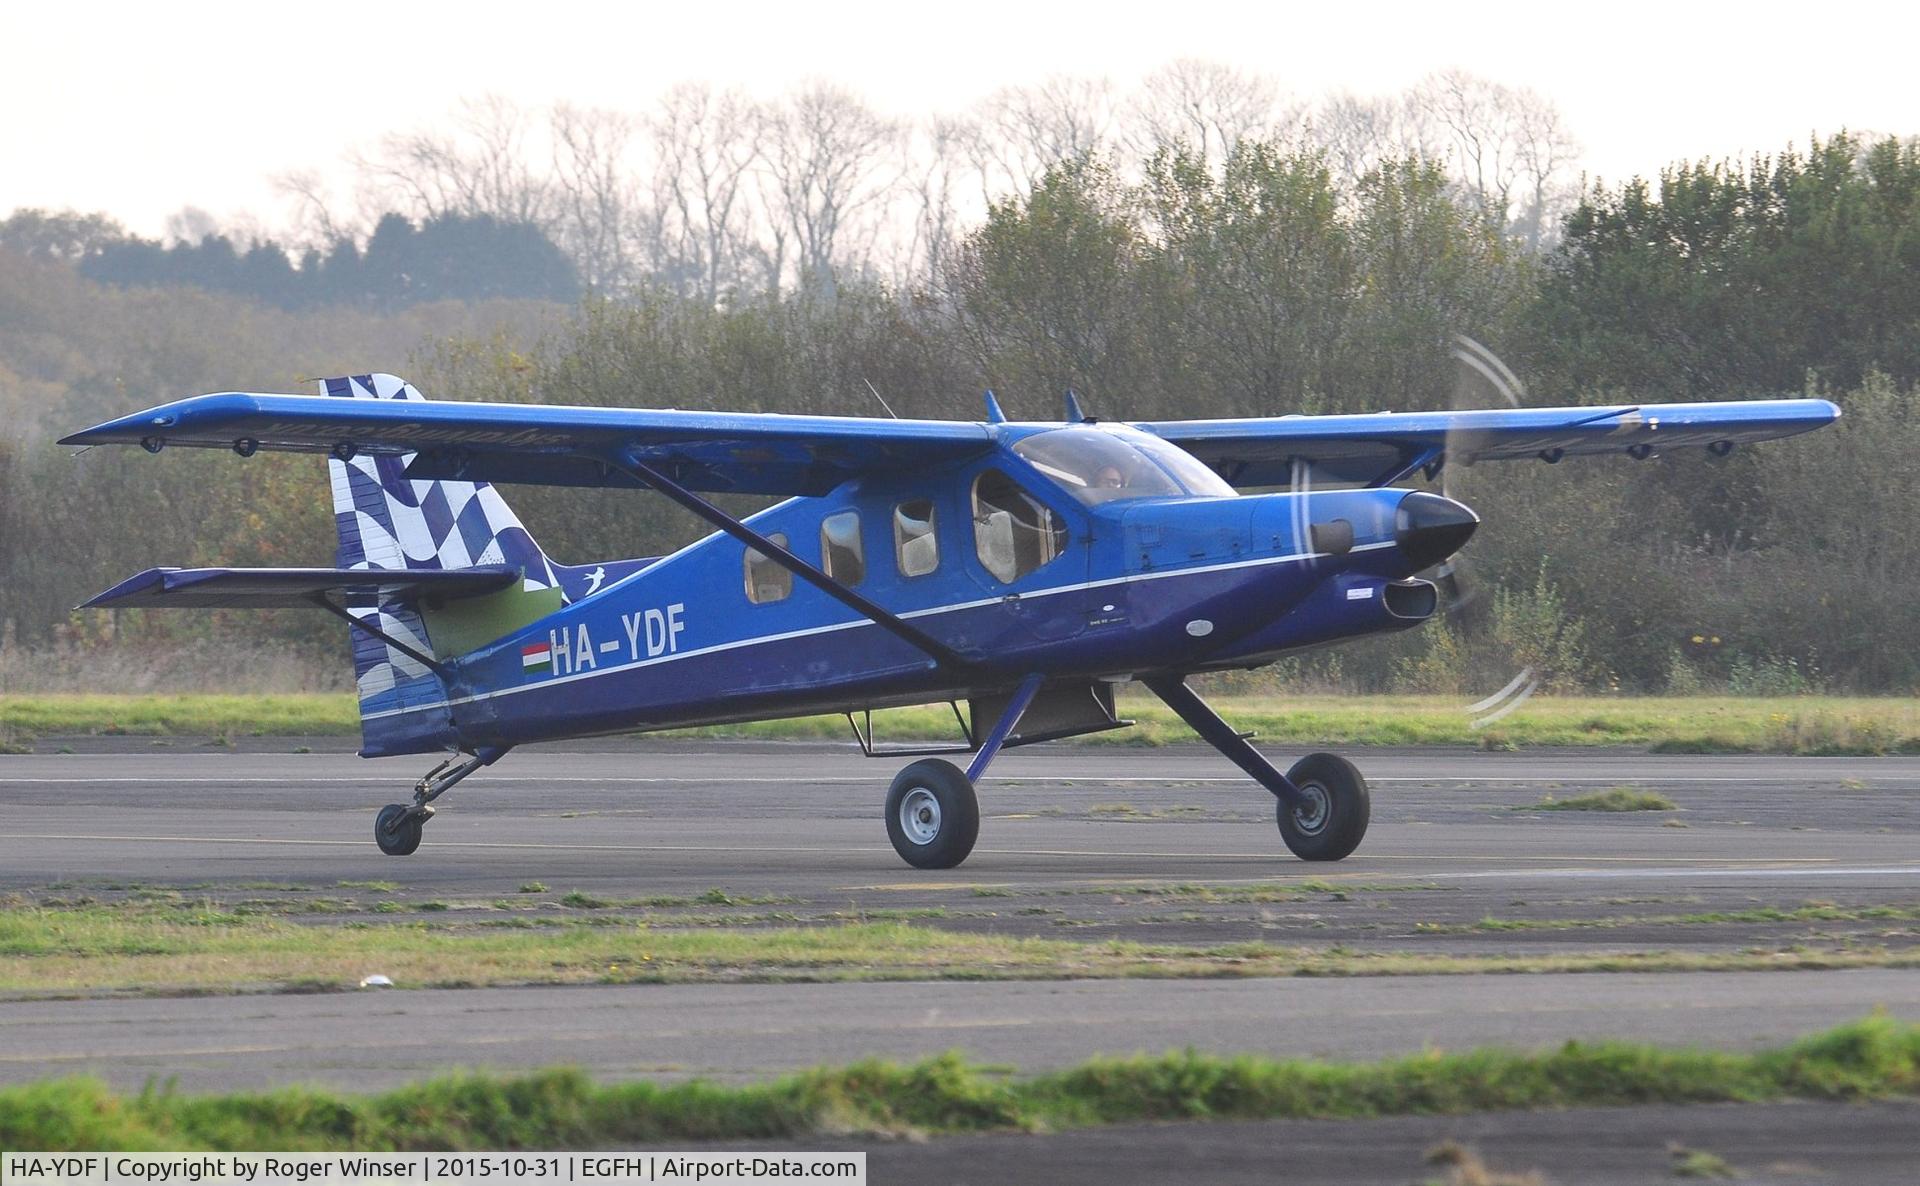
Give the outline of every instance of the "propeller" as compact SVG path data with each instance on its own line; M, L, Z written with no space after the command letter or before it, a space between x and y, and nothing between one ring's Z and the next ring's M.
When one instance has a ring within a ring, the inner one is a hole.
M1457 364L1453 392L1453 410L1458 411L1484 407L1493 399L1515 408L1521 407L1526 388L1519 378L1488 348L1466 335L1455 335L1450 354ZM1466 631L1478 626L1477 616L1468 611L1479 600L1480 590L1470 576L1468 562L1462 554L1449 555L1430 571L1430 577L1441 591L1446 612L1456 620L1456 627ZM1444 444L1444 458L1440 473L1442 497L1454 499L1456 470L1470 466L1470 462L1456 462L1455 458L1469 455L1465 447L1458 448L1451 432Z
M1455 335L1450 353L1456 364L1452 409L1459 411L1501 404L1514 408L1521 407L1527 391L1521 380L1488 348L1466 335ZM1449 555L1429 572L1440 591L1448 621L1470 648L1484 626L1485 606L1464 554ZM1532 668L1524 666L1497 692L1466 707L1475 729L1489 725L1520 707L1539 686ZM1471 441L1456 441L1452 431L1444 444L1444 457L1440 472L1442 497L1453 498L1457 470L1470 467L1471 462L1454 460L1470 456Z

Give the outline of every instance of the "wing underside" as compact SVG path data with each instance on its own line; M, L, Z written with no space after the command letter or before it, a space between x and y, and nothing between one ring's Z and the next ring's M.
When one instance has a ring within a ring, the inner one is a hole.
M152 449L173 446L411 456L408 478L633 488L640 483L616 462L636 459L693 491L820 496L853 477L881 473L916 473L990 453L996 448L995 427L971 422L437 401L388 401L232 393L190 398L112 421L64 438L66 444L141 443ZM1813 430L1836 420L1840 409L1823 399L1703 403L1149 422L1134 425L1188 451L1240 488L1288 486L1307 474L1314 484L1387 485L1425 466L1622 452L1640 456L1692 447L1726 449Z
M338 400L321 397L227 393L186 399L103 424L63 439L65 444L140 443L148 447L179 446L324 453L412 455L408 478L583 486L633 486L639 483L609 462L630 455L694 490L782 495L823 494L850 478L875 472L908 471L985 453L995 446L985 425L961 422L433 401Z
M404 601L416 601L429 597L452 599L477 596L507 588L521 579L519 570L501 565L463 569L398 571L357 569L281 568L155 568L141 572L84 603L81 608L294 608L314 606L316 598L331 594L375 594Z
M1724 452L1734 445L1774 439L1817 429L1839 418L1839 408L1824 399L1711 402L1707 403L1581 407L1160 422L1136 424L1197 456L1237 487L1283 487L1299 479L1299 466L1307 466L1314 481L1369 486L1387 485L1420 468L1440 464L1536 458L1555 462L1566 456L1624 453L1640 455L1698 447Z

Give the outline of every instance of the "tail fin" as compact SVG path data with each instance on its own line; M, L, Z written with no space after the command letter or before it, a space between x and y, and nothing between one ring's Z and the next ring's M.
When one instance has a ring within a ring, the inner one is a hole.
M403 474L412 454L395 457L358 457L350 461L329 460L339 541L339 568L406 569L457 569L488 563L520 568L536 587L552 587L558 583L547 558L494 488L483 482L409 480ZM322 392L328 396L373 399L425 400L415 387L392 375L376 374L321 380Z
M553 565L492 486L486 483L412 480L404 475L413 455L328 459L338 539L337 568L363 570L449 570L503 564L521 570L525 590L556 588L561 583ZM352 644L366 754L418 751L423 735L446 735L452 721L444 705L448 694L440 679L421 663L363 631L354 630ZM376 618L378 628L424 653L435 653L420 611L398 599L364 595L350 600L346 609L357 617ZM321 380L321 390L327 396L369 399L425 399L417 389L393 375L375 374Z

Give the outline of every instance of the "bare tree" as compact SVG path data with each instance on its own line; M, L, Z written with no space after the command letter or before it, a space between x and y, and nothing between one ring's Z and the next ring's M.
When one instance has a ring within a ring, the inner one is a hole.
M707 303L723 300L753 275L770 290L802 281L832 286L836 273L885 266L899 279L937 281L957 235L995 200L1030 190L1054 165L1095 155L1133 176L1158 149L1178 142L1202 162L1214 166L1250 138L1319 150L1345 193L1386 161L1418 157L1444 162L1461 192L1507 233L1536 248L1549 245L1559 217L1574 197L1575 145L1554 105L1532 91L1510 88L1458 71L1439 72L1398 97L1332 95L1306 109L1286 98L1273 78L1212 62L1183 58L1152 73L1124 100L1106 79L1062 75L999 90L961 116L930 119L910 133L843 88L816 80L765 106L704 83L673 87L644 117L566 106L530 114L497 95L467 101L440 125L386 138L369 154L353 157L347 185L322 173L288 173L277 179L309 244L364 238L376 217L396 211L417 219L480 214L537 225L570 255L588 286L611 292L651 283ZM342 214L341 191L354 199L353 214Z
M1297 107L1284 101L1277 83L1268 76L1242 71L1220 63L1196 59L1179 59L1148 75L1127 106L1127 144L1138 159L1146 159L1162 148L1182 143L1202 161L1223 161L1243 139L1274 139L1285 134L1300 118Z
M552 181L534 170L528 142L532 120L509 100L495 94L462 102L451 133L424 131L386 136L375 156L355 160L366 184L386 199L384 206L427 219L451 215L488 215L505 222L523 222L551 228L554 203Z
M550 115L553 162L552 187L557 244L571 257L585 285L606 292L629 288L641 280L635 255L636 222L641 219L629 157L634 122L618 112L559 104Z
M344 239L358 240L368 232L368 217L363 209L350 216L343 214L329 175L316 170L294 170L275 175L272 179L273 190L293 204L293 241L322 249Z
M1555 105L1529 90L1520 91L1526 103L1514 132L1525 185L1520 195L1519 209L1508 208L1509 224L1533 250L1551 247L1557 240L1562 218L1577 204L1581 184L1577 172L1581 146L1563 121Z
M763 112L761 127L762 196L775 241L770 282L780 278L789 234L799 280L832 291L839 268L860 269L866 265L890 189L899 177L902 128L875 112L851 92L822 80L806 84Z
M1053 164L1108 151L1114 145L1118 115L1112 86L1107 79L1054 75L1036 86L1003 87L973 109L974 130L970 151L987 202L1010 191L1026 192Z
M678 292L712 303L743 281L742 268L749 250L751 207L750 174L756 156L754 107L738 90L716 91L710 85L689 83L673 87L660 100L647 124L657 158L653 184L655 276Z
M1365 97L1341 91L1322 99L1305 118L1305 134L1308 142L1325 153L1329 169L1342 192L1352 193L1359 180L1388 160L1431 155L1422 127L1403 96Z
M1539 247L1549 230L1579 150L1552 103L1530 89L1514 89L1456 69L1431 75L1409 93L1409 105L1439 144L1450 170L1489 219L1533 248Z
M907 183L907 197L912 207L912 231L896 271L903 278L918 278L931 290L936 290L958 240L964 187L968 187L974 171L967 151L978 131L969 120L937 116L916 131Z

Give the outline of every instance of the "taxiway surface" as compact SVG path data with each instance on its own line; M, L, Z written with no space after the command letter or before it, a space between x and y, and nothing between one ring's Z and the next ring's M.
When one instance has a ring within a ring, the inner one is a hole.
M371 844L371 818L382 803L404 799L423 759L360 760L347 753L219 752L142 749L130 738L125 752L0 756L0 890L104 876L144 882L396 878L418 893L491 895L529 878L589 889L672 892L711 887L898 901L889 895L1028 885L1060 887L1144 880L1396 879L1447 883L1488 902L1541 883L1615 894L1639 885L1765 884L1920 892L1920 758L1671 757L1601 751L1568 753L1357 752L1373 791L1373 825L1361 850L1338 865L1306 865L1287 855L1274 826L1272 799L1210 750L1077 747L1004 754L983 784L981 842L962 869L928 874L905 867L886 842L879 809L897 761L863 759L847 745L639 742L584 751L528 746L449 793L415 857L385 858ZM1668 794L1679 811L1614 815L1526 811L1542 800L1624 785Z
M1304 865L1283 850L1268 797L1208 750L1087 747L1005 754L984 786L981 845L962 869L932 874L906 868L885 842L878 805L894 766L831 745L640 742L581 749L526 748L450 793L414 857L385 858L371 844L371 815L420 773L418 760L363 762L346 753L188 752L127 739L111 752L0 757L0 893L36 897L185 891L223 901L267 892L351 895L377 884L386 910L487 911L531 883L591 895L759 896L784 903L762 921L790 924L909 915L924 925L1028 935L1212 943L1254 940L1361 951L1510 955L1636 951L1911 948L1920 937L1920 760L1368 751L1356 755L1374 788L1374 824L1360 852L1338 865ZM184 1087L304 1081L368 1090L454 1065L509 1069L571 1061L603 1074L748 1078L873 1054L906 1059L951 1050L1033 1071L1110 1053L1178 1047L1356 1058L1489 1043L1540 1045L1580 1036L1756 1047L1829 1026L1879 1007L1920 1019L1920 973L1867 968L1858 971L1415 977L1320 980L544 987L201 999L15 1000L0 1002L0 1080L84 1070L129 1086L174 1075ZM1532 810L1543 801L1621 784L1668 794L1678 810L1617 815ZM378 968L341 968L343 986Z

